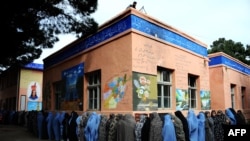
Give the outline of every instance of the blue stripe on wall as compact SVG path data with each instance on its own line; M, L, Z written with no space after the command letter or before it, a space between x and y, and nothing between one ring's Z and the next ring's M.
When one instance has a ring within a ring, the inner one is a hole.
M250 75L250 68L242 65L241 64L230 59L224 56L218 56L210 58L209 66L220 65L218 64L223 64L234 69L246 74Z
M166 29L161 27L135 15L130 15L106 28L91 36L87 38L80 43L70 48L48 60L45 61L45 65L44 67L46 68L62 61L75 54L91 47L106 40L127 30L131 28L138 30L146 34L148 34L154 36L157 34L157 37L161 39L179 46L198 54L202 56L207 56L207 49L204 47L178 34Z

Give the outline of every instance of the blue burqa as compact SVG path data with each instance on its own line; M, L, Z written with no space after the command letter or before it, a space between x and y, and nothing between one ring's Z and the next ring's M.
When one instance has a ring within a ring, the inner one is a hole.
M168 114L164 116L164 125L163 123L162 133L163 141L174 141L178 140L176 138L175 128L172 120L170 115Z
M193 110L189 110L187 116L188 125L189 129L190 141L199 141L198 138L198 120Z
M202 112L201 112L197 115L198 121L198 141L205 141L205 134L206 136L205 131L205 122L206 118L205 120L205 114Z

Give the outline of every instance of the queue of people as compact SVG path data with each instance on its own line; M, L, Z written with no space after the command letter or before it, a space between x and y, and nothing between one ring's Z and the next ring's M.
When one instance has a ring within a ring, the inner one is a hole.
M243 125L247 124L246 120L243 113L240 110L236 111L232 108L229 108L224 111L220 110L214 111L216 110L201 111L197 114L192 110L188 110L186 117L181 110L176 111L173 113L161 113L153 112L149 114L140 114L137 120L133 114L114 114L106 115L93 112L84 112L80 114L74 111L70 113L62 111L55 112L39 111L5 112L4 120L6 124L15 124L27 127L28 130L40 139L59 141L63 140L66 141L137 141L224 141L224 132L223 125Z

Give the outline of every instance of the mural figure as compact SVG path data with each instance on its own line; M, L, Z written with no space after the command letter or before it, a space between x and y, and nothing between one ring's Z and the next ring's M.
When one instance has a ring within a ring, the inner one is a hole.
M202 90L201 92L200 90L201 104L201 109L204 110L210 110L211 108L211 96L209 91L206 91Z
M139 77L139 80L134 80L134 85L136 86L137 90L136 90L138 98L139 98L143 101L146 101L148 98L150 94L150 85L151 81L144 76L143 75Z
M117 104L118 103L122 100L125 94L126 86L126 82L128 81L126 73L123 77L114 77L111 81L107 83L104 89L105 93L104 91L104 99L105 103L104 106L109 109L111 109L116 108Z
M188 100L189 101L188 95L188 91L186 90L180 89L176 89L176 109L179 110L188 110L189 108Z
M31 93L29 97L31 100L36 100L38 98L37 93L36 87L37 88L36 84L35 82L32 86L31 84Z
M133 77L133 108L134 110L143 111L153 111L158 110L157 93L157 85L154 85L157 83L157 79L156 76L134 72Z

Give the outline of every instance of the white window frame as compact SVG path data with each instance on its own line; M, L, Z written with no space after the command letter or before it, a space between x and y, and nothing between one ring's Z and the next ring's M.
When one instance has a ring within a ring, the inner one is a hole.
M197 76L192 75L188 75L188 105L190 109L194 109L197 108Z
M101 72L99 71L96 71L92 72L88 74L87 73L88 84L87 88L88 98L88 110L100 110L101 93ZM90 79L92 79L92 83L90 83ZM97 80L94 80L95 79Z
M162 68L158 68L157 73L157 91L158 95L157 93L158 101L158 108L160 109L171 108L172 106L172 97L171 99L172 95L172 71L167 69ZM167 80L164 80L164 72L165 74L166 72L165 76L166 74ZM167 91L166 93L164 92ZM164 89L165 88L167 89Z

